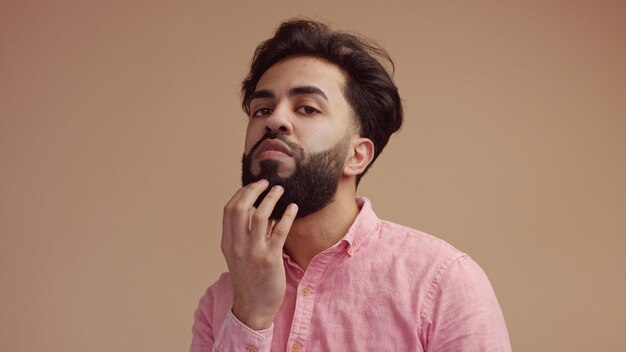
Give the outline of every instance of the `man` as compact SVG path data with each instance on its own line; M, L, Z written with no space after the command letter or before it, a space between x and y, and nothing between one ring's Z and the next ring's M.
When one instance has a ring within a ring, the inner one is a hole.
M243 83L243 109L249 116L242 165L242 186L224 207L222 249L229 269L206 291L195 314L191 351L510 351L507 332L500 308L488 280L478 265L466 255L441 240L421 232L378 219L368 199L356 197L356 189L361 178L383 149L391 135L401 127L403 116L401 102L396 86L377 58L391 62L384 50L353 35L332 31L321 23L299 20L283 23L272 38L260 45L255 52L249 75Z

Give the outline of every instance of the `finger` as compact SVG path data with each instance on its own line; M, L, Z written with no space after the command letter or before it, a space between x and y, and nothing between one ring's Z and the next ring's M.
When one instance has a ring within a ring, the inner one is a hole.
M272 219L268 219L266 232L266 236L268 236L269 237L271 233L271 229L272 229L276 222L276 221ZM252 216L256 210L256 208L254 207L252 207L249 213L249 223L248 227L249 231L252 225Z
M266 236L268 237L271 235L271 231L275 224L276 224L276 220L272 219L268 219L266 232ZM255 210L257 209L254 207L250 210L249 215L249 225L248 229L250 230L250 229L252 225L252 216Z
M270 245L274 248L282 248L284 244L288 234L294 221L298 211L298 207L295 203L291 203L286 209L285 212L279 222L274 226L270 239Z
M273 228L276 224L276 220L272 219L267 223L266 236L269 238L271 235L271 231L272 233Z
M249 232L250 220L250 212L253 207L256 200L267 188L269 184L267 181L264 180L256 182L246 186L239 198L232 207L231 221L230 225L233 232L238 236L247 236Z
M284 192L283 186L277 185L270 190L252 216L251 223L251 229L250 233L253 238L258 240L265 237L267 233L268 220L276 204Z
M253 207L249 210L248 215L248 229L249 231L252 225L251 223L252 219L252 216L256 210L256 209L257 208Z
M247 189L252 187L256 187L258 186L263 187L264 183L266 188L269 183L267 180L263 179L257 181L240 188L233 196L226 205L226 207L234 207L234 206L238 201Z
M231 246L232 240L231 221L233 209L234 205L241 195L243 193L244 187L242 187L235 193L223 208L222 232L221 245L222 251L227 250Z
M269 183L265 180L260 180L256 182L241 188L238 190L224 207L223 222L222 236L224 242L224 237L230 237L233 230L233 218L237 211L237 206L238 202L247 189L254 186L266 188ZM249 216L246 217L249 218Z

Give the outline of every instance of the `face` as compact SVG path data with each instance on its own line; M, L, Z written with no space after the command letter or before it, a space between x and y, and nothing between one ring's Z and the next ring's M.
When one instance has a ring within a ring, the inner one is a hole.
M287 205L292 202L299 205L298 217L305 216L322 208L331 200L336 191L348 153L351 137L353 133L351 118L352 113L343 95L345 77L339 68L322 60L306 57L296 57L281 61L266 71L259 81L250 103L251 116L249 120L242 166L242 180L244 185L262 178L268 179L271 183L284 185L285 191L272 217L276 219L281 217ZM263 194L256 203L263 199Z

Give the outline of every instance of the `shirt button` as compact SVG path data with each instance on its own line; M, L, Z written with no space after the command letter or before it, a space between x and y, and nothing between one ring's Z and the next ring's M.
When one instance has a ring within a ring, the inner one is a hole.
M300 351L301 347L301 346L298 342L294 342L291 346L291 350L294 352L296 352Z
M309 296L312 292L312 291L309 287L306 287L302 288L301 292L303 296Z
M347 252L351 255L355 254L354 253L354 250L352 246L350 246L347 250Z
M254 347L249 347L247 350L247 352L257 352L257 349Z

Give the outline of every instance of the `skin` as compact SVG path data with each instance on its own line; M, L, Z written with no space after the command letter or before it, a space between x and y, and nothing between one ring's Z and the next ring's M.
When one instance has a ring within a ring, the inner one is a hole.
M286 138L302 147L305 155L328 149L344 138L350 138L349 147L336 194L330 203L321 210L295 221L298 206L292 203L279 221L271 221L268 217L283 192L282 187L276 185L257 208L253 207L254 202L268 186L267 181L261 180L239 189L224 208L222 240L222 248L230 273L234 291L233 315L255 331L269 328L282 303L286 288L286 279L282 255L283 248L304 271L313 257L338 242L345 234L358 215L359 209L356 203L356 176L362 173L373 158L374 148L370 140L359 135L352 110L343 94L346 80L343 72L336 66L320 59L308 57L292 57L279 62L268 69L258 82L255 92L262 92L261 97L253 99L250 104L251 115L246 134L244 153L248 154L254 145L268 130L278 131ZM251 170L253 174L258 173L260 160L270 158L279 161L278 173L282 176L289 176L295 171L294 158L286 154L270 152L253 155ZM299 87L313 87L316 89L295 89Z

